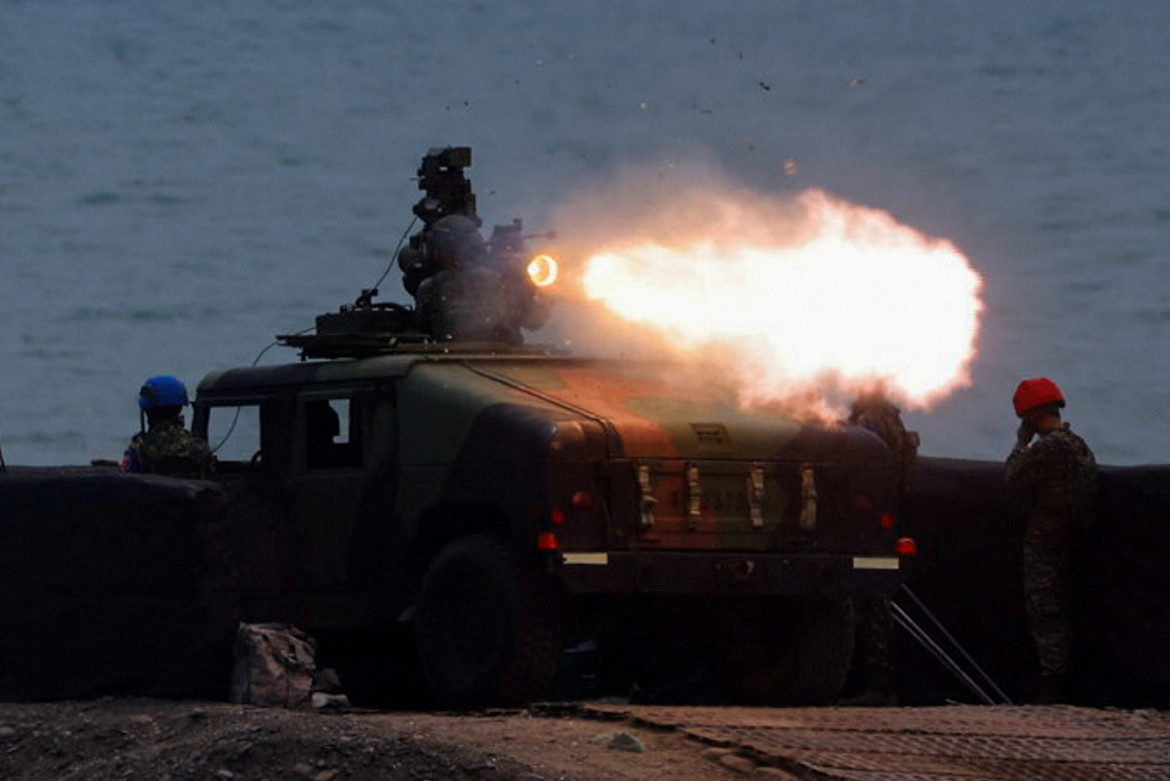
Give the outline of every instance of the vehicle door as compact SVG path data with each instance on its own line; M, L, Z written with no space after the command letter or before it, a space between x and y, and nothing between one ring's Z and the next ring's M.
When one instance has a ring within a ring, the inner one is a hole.
M280 478L287 456L287 423L290 406L285 395L276 392L266 395L203 399L197 402L193 422L193 432L207 440L215 457L214 478L223 484L229 495L228 515L230 524L229 545L237 586L244 597L245 617L275 615L273 602L284 589L286 580L285 551L288 546L287 502Z
M354 386L306 390L298 394L294 418L292 458L287 486L291 529L289 572L293 579L292 590L305 594L337 593L348 590L351 547L363 487L366 482L368 435L364 430L367 389Z

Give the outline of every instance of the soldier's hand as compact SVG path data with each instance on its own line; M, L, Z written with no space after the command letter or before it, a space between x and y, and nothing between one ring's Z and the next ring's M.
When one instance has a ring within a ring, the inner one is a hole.
M1035 433L1035 430L1027 420L1021 421L1021 423L1017 431L1017 442L1021 445L1027 445L1031 440Z

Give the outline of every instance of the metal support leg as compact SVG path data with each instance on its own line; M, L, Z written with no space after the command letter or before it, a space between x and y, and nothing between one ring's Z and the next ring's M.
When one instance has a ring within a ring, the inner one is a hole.
M958 652L964 661L990 688L999 700L993 699L988 693L941 644L931 637L930 633L912 618L903 607L891 600L889 604L893 618L904 629L975 695L985 704L1011 704L1010 698L1000 689L986 672L970 655L904 583L902 589L950 647Z

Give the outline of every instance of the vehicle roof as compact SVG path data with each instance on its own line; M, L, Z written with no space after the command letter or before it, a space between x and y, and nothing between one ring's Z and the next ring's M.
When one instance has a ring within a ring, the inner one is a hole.
M603 423L611 440L610 451L628 456L776 459L784 454L808 458L832 458L833 443L859 434L848 427L813 425L783 409L743 405L734 387L711 368L661 361L588 358L515 352L485 353L428 351L424 353L392 354L366 358L308 361L282 365L239 368L209 374L199 385L197 401L221 399L229 403L279 391L403 379L401 401L409 419L429 419L437 403L449 414L460 409L472 416L496 404L508 404L543 410L553 418L568 416ZM803 430L812 434L796 441Z
M340 383L404 377L414 366L425 364L467 364L478 365L511 364L554 365L559 366L617 363L606 359L580 358L541 352L481 353L455 351L442 352L432 351L382 355L368 358L315 360L284 364L234 368L210 372L200 382L197 389L199 395L231 395L249 391L323 383Z

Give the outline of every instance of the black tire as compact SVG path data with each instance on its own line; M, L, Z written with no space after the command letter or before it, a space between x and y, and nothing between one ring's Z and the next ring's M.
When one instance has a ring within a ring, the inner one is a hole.
M805 598L742 603L729 612L719 643L718 655L727 688L736 701L762 705L828 705L834 702L844 685L852 660L854 645L854 617L851 600L845 599L817 599Z
M332 667L338 672L346 695L353 705L364 708L399 709L419 710L427 706L423 682L417 659L414 635L404 624L366 626L350 629L317 632L319 666Z
M561 649L561 603L552 579L519 561L503 538L484 535L470 535L453 541L440 551L425 575L416 611L415 628L420 665L435 706L451 709L520 705L539 699L545 694Z

